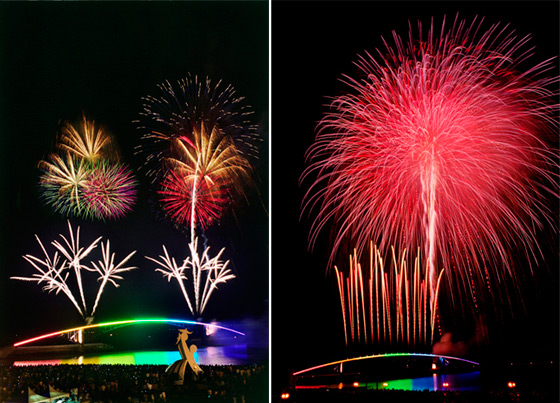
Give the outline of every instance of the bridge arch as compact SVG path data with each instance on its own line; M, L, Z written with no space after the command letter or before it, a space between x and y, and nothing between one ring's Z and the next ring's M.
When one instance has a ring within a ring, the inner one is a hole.
M41 340L65 334L80 333L84 330L114 326L125 326L152 323L169 323L179 325L192 325L203 326L211 328L224 330L238 335L245 336L245 334L237 330L211 323L207 323L195 321L169 318L144 318L142 319L133 319L118 321L105 322L91 325L87 325L56 331L38 336L14 343L12 347L17 347L32 343Z

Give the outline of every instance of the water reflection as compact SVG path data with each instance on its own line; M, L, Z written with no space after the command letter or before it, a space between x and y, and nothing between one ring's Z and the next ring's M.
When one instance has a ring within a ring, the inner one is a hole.
M40 360L23 360L15 361L13 365L17 366L36 365L80 364L116 364L149 365L169 365L176 361L182 359L178 350L172 351L135 351L111 353L110 354L77 356L66 358L59 358ZM243 365L251 363L247 352L247 345L241 344L242 345L200 347L194 355L198 364L203 365Z
M438 375L434 374L432 376L413 378L386 380L382 382L374 382L365 386L369 389L393 389L398 390L425 391L443 391L447 390L454 391L476 391L480 390L480 372L476 371L471 373L451 374L442 374Z

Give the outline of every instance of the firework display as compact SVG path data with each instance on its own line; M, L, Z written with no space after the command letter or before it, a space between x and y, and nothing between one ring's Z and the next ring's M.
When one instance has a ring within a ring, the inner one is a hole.
M105 162L100 162L92 166L88 173L88 177L84 187L82 187L82 196L86 210L90 214L94 217L103 220L113 218L119 218L125 215L132 210L132 206L135 200L136 190L136 182L130 170L125 166L121 164L110 165Z
M145 156L147 174L156 185L164 209L175 223L190 227L192 241L196 227L204 228L219 220L228 204L243 197L246 186L252 183L250 159L256 156L256 128L248 122L249 109L242 105L243 98L236 98L233 86L221 87L221 81L214 85L208 78L203 82L189 76L173 85L166 82L158 86L161 95L144 97L144 110L137 124L142 133L143 146L139 149Z
M201 315L217 285L235 277L221 258L224 248L214 257L210 256L208 247L199 253L197 229L204 230L221 219L226 208L235 201L243 197L245 188L252 183L250 159L257 154L253 143L257 140L256 128L248 123L247 117L250 113L247 108L241 105L242 98L236 98L234 88L229 86L222 90L220 81L214 86L208 78L203 82L189 76L172 85L168 82L159 85L160 96L147 96L138 126L143 133L142 139L144 143L140 150L145 156L147 174L157 189L163 209L171 220L183 228L190 228L189 255L179 267L174 258L170 257L164 245L160 260L145 256L160 266L156 270L170 281L173 277L177 280L192 315Z
M365 53L356 64L362 74L360 78L344 77L350 91L332 99L331 108L320 123L316 140L307 153L309 164L301 179L314 178L304 198L303 210L316 213L310 233L311 247L324 227L334 223L334 236L330 261L331 265L346 242L355 243L359 257L372 239L385 254L393 245L399 254L420 248L427 264L421 271L431 307L436 305L439 272L444 269L450 287L469 304L488 298L486 290L497 288L507 278L518 282L512 256L522 256L531 266L540 254L537 239L537 231L554 222L545 200L551 194L557 197L557 151L550 147L558 107L549 88L556 80L543 74L553 68L550 59L524 70L532 51L524 49L530 38L517 38L514 33L497 24L484 31L481 21L469 22L456 18L449 28L444 20L441 29L431 24L426 35L420 22L417 37L411 25L407 41L393 32L394 46L384 40L385 48L377 51L377 56ZM389 274L393 283L398 282L398 274Z
M51 154L47 160L40 161L39 166L43 172L40 178L42 196L46 203L52 207L54 211L66 216L99 219L103 220L120 218L130 212L136 200L136 182L132 173L128 167L118 162L119 158L111 136L103 128L88 120L84 114L81 126L76 128L67 122L63 124L57 145L58 153Z
M204 229L215 220L219 218L223 207L228 201L225 189L216 181L211 180L208 175L204 176L206 180L200 181L198 176L190 175L182 175L179 170L170 170L168 174L164 179L161 185L161 190L157 192L162 196L163 208L173 220L181 224L189 225L194 213L194 222L199 224Z
M414 257L414 263L410 264L405 250L398 259L394 248L391 248L390 263L385 260L376 246L370 244L369 265L363 270L356 251L349 258L349 268L346 274L334 265L339 293L345 333L345 341L347 346L351 343L360 343L366 345L386 343L412 346L430 344L433 340L436 323L437 299L441 279L444 271L439 271L436 285L434 298L430 299L430 291L426 273L423 270L419 256Z
M198 240L196 237L189 245L190 256L184 259L182 264L178 266L174 258L169 256L167 249L163 246L164 255L160 255L159 260L146 256L147 259L154 262L160 267L155 270L161 273L169 282L173 278L177 281L184 297L192 314L197 316L202 314L212 293L216 289L218 284L223 283L236 277L227 267L230 261L222 261L221 256L225 249L223 247L216 256L210 258L208 246L200 256L198 253ZM190 270L190 282L186 286L185 281L189 279L186 272ZM201 291L201 285L205 286Z
M101 160L111 160L118 159L118 155L114 146L112 136L102 127L89 120L83 114L81 125L77 128L68 122L64 122L62 126L58 144L59 149L77 158L83 159L91 163Z
M77 227L75 234L68 220L69 238L61 234L62 241L57 240L50 242L55 249L54 254L51 256L37 235L36 238L44 254L44 259L25 254L24 259L32 265L38 272L29 277L11 277L11 279L34 282L38 284L45 284L42 289L48 292L63 293L72 303L85 321L91 322L98 306L102 294L108 282L116 287L120 287L116 280L122 280L121 273L136 269L136 267L123 267L126 263L137 251L132 252L118 263L115 263L115 252L111 253L109 239L104 246L101 242L102 258L96 264L93 260L90 267L82 262L98 245L102 237L96 239L86 247L80 245L80 227ZM93 308L89 311L86 301L84 290L84 272L96 272L99 276L96 280L99 285ZM79 299L75 295L75 287L70 287L70 280L73 276L79 295Z

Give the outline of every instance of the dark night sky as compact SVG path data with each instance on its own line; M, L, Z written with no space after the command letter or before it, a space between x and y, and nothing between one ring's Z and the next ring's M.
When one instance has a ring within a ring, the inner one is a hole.
M531 34L536 50L535 62L558 55L558 2L518 2L395 2L337 2L272 3L272 205L272 378L273 394L280 393L281 386L286 386L288 370L297 370L354 355L344 350L344 336L336 283L333 275L326 275L328 248L327 236L322 237L314 251L308 252L306 240L310 222L306 219L299 220L300 205L305 189L298 186L298 179L305 166L304 153L312 142L317 124L326 108L327 97L339 94L347 88L340 81L342 74L355 75L357 69L353 64L358 56L382 46L381 36L390 39L392 30L407 36L409 19L414 27L419 17L428 26L432 15L439 26L444 13L452 20L459 11L461 17L471 19L477 15L486 17L487 24L496 22L509 23L520 35ZM552 237L545 253L549 261L540 265L527 292L528 311L526 315L517 312L515 320L507 320L498 334L494 334L490 345L498 355L508 349L536 351L536 346L554 358L558 356L558 262L557 237ZM462 337L457 331L453 336Z
M0 3L0 161L1 167L0 304L0 345L80 323L79 315L66 297L44 294L37 285L8 279L15 275L30 275L35 271L21 256L27 253L42 256L34 237L37 233L45 245L67 231L65 219L42 204L39 198L37 162L53 151L59 120L78 120L82 111L113 133L125 163L135 171L140 182L138 201L134 211L123 219L107 223L72 219L73 226L80 225L83 241L101 236L111 240L112 249L120 260L133 250L138 252L129 262L140 269L125 274L120 288L105 288L95 321L151 316L190 318L190 314L176 282L168 283L143 256L158 257L163 243L181 260L185 257L187 237L167 222L157 218L143 174L139 169L143 161L133 153L142 136L133 123L141 109L142 97L156 92L156 85L166 80L175 81L190 73L231 84L253 111L252 122L259 125L261 155L255 163L259 191L251 194L248 203L237 205L235 216L224 217L223 224L206 232L212 252L224 247L237 275L213 295L203 319L240 319L247 316L259 318L268 312L268 126L268 34L268 4L264 2L219 2L171 3L161 2L21 3Z

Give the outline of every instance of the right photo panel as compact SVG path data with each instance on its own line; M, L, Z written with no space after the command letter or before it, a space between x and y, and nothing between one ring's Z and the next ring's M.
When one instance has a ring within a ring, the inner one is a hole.
M443 401L558 401L559 315L558 269L559 265L559 2L275 2L271 2L271 122L271 218L271 394L273 402Z

